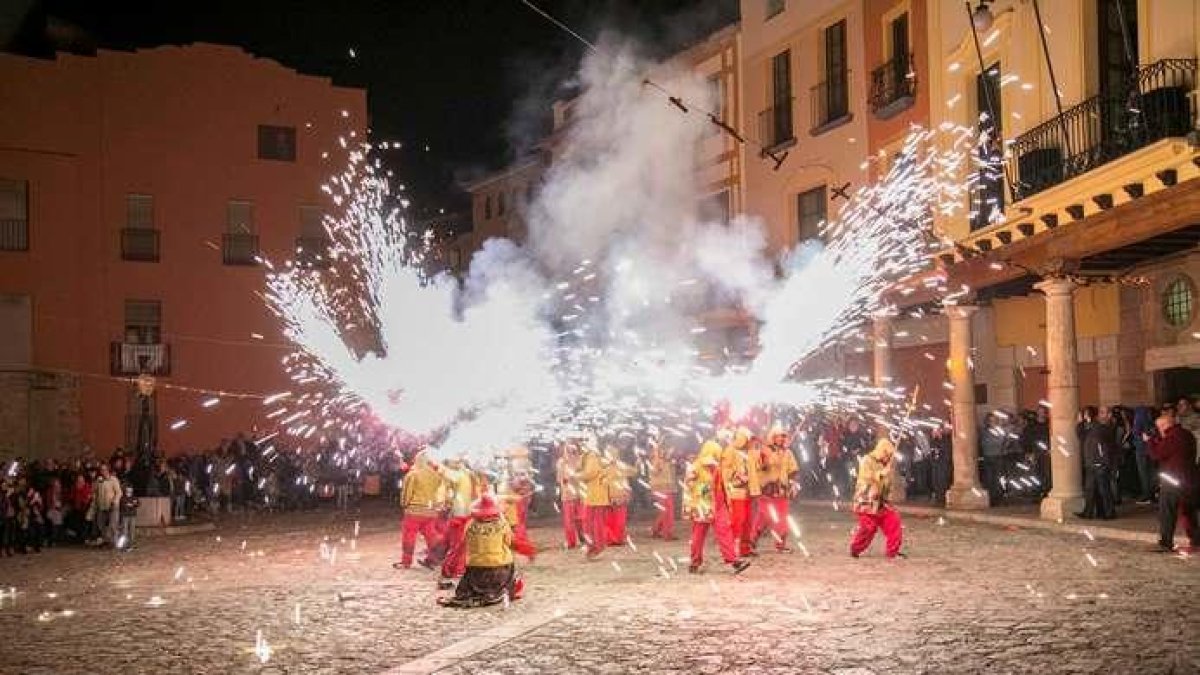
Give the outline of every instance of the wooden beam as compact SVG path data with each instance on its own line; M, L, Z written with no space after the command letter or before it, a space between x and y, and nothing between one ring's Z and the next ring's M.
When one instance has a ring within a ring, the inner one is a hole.
M1133 244L1192 225L1200 224L1200 180L1191 180L1091 216L1080 221L1015 242L1004 250L1007 259L1034 268L1042 261L1053 258L1082 259Z
M977 290L1016 279L1044 266L1046 261L1056 259L1082 260L1192 226L1200 224L1200 179L1193 179L1077 221L1059 226L1058 219L1050 213L1040 216L1049 229L963 261L944 267L947 288L957 289L962 285ZM902 307L937 301L937 294L923 287L908 296L896 298Z

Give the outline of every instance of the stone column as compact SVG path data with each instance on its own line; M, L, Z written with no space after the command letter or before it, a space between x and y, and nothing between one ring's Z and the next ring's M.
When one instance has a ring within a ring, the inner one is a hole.
M1048 370L1048 398L1050 405L1050 450L1053 487L1051 493L1041 502L1041 516L1046 519L1060 521L1082 507L1082 472L1079 441L1076 435L1076 425L1079 406L1077 365L1073 297L1076 283L1066 278L1049 278L1035 285L1046 297L1046 326L1047 330L1046 363Z
M946 497L947 508L962 510L985 509L990 505L986 491L981 488L978 477L978 463L979 445L975 395L975 386L971 361L972 337L971 317L979 309L975 306L946 306L949 330L949 357L947 365L952 387L952 410L953 436L952 440L953 466L953 483Z
M892 365L893 331L893 319L888 313L878 313L873 316L873 385L878 388L890 388L894 386ZM906 478L896 468L896 462L893 462L893 473L889 499L893 502L903 502L906 498ZM881 425L876 430L880 437L890 433L890 429Z
M878 314L873 317L873 384L877 387L890 388L893 383L892 359L893 335L892 318L885 314Z

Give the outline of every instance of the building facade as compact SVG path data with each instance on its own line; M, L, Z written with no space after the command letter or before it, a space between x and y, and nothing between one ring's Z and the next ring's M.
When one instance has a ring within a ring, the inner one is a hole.
M0 54L0 172L0 449L2 455L41 456L75 454L85 445L104 453L133 442L148 413L157 446L168 453L203 447L235 433L268 426L261 399L235 397L285 391L289 384L278 362L288 349L262 298L267 261L297 260L319 265L326 241L320 218L327 205L319 186L345 164L338 137L361 138L367 126L365 91L333 87L328 79L304 75L232 47L198 44L42 60ZM139 398L132 377L153 376L154 394Z
M777 252L793 247L802 240L820 238L824 223L870 177L864 163L868 151L867 120L869 116L864 41L864 8L861 0L774 1L744 0L741 5L743 62L741 99L747 115L743 127L755 142L744 144L746 196L744 212L765 222L770 249Z
M1198 3L1193 0L996 0L983 9L952 0L928 2L930 123L975 126L992 142L982 150L998 160L975 176L979 188L966 216L939 223L957 244L939 259L946 284L973 290L960 306L947 308L947 343L953 391L956 475L950 503L962 507L987 506L972 471L977 457L980 413L990 410L1014 411L1048 405L1051 419L1053 491L1042 503L1043 516L1059 520L1082 505L1076 414L1083 405L1144 405L1200 392L1196 343L1196 244L1200 242L1200 170L1195 107Z

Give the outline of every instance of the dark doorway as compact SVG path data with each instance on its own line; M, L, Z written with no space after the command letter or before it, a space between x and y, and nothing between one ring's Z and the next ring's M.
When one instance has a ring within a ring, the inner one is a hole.
M1185 367L1158 371L1155 376L1156 390L1159 403L1176 401L1183 397L1189 397L1194 400L1200 396L1200 368L1191 368Z

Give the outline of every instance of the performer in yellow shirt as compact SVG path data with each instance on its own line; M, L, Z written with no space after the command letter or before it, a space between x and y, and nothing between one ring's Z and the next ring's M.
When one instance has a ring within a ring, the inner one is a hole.
M466 544L467 558L466 571L456 587L454 597L437 600L443 606L468 608L485 606L520 599L524 586L523 581L515 570L513 551L513 530L501 513L496 501L491 495L485 494L473 505L470 524L466 531Z

